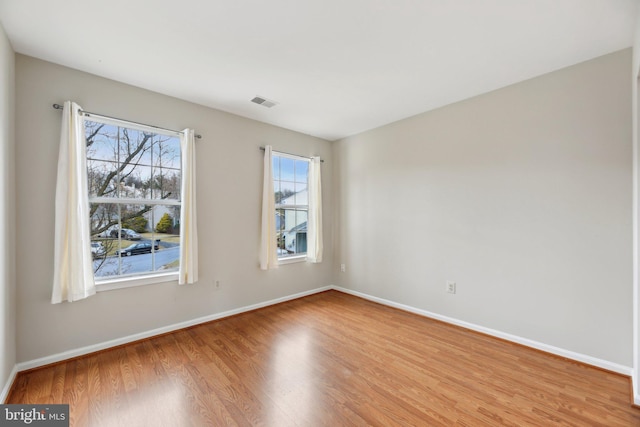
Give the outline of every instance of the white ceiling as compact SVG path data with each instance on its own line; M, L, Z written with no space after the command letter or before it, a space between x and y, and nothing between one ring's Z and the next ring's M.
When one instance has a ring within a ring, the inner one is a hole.
M268 123L331 140L354 134L611 52L631 46L638 0L178 0L0 0L0 21L17 52ZM256 94L279 103L270 109L249 102Z

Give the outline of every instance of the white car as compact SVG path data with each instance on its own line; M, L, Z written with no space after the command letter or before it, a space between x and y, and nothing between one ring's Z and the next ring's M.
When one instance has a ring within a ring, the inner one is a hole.
M92 256L94 259L103 257L106 255L106 251L102 243L103 242L93 241L91 243L91 248Z
M117 231L119 228L119 226L117 225L113 225L96 236L100 237L107 238L111 237L112 232L115 236L117 236Z
M117 238L119 237L123 239L130 240L140 240L142 236L134 231L129 229L125 229L117 230L117 229L111 231L109 237L113 238ZM120 233L117 232L119 231Z
M114 225L98 235L100 237L108 238L112 238L116 239L120 237L127 240L139 240L143 237L133 230L124 228L120 230L118 225Z

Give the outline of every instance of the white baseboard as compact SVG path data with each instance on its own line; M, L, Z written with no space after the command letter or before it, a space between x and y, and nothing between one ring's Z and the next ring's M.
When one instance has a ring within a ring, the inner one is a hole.
M189 327L265 307L325 291L333 289L332 285L319 288L259 303L239 308L182 322L112 340L44 357L24 362L18 363L13 371L17 372L32 369L54 363L106 349L144 339Z
M474 324L395 302L337 286L326 286L315 289L231 310L186 321L108 341L16 364L0 396L0 402L4 401L8 395L9 390L18 372L35 368L106 349L189 327L280 303L333 289L342 292L398 309L438 320L509 341L583 363L631 377L633 373L633 368L560 348ZM640 396L634 393L634 402L640 406Z
M632 371L631 379L633 404L637 406L640 406L640 394L638 381L638 371L634 368Z
M6 400L8 396L11 387L15 379L18 372L18 366L16 365L15 364L12 370L9 375L9 376L5 385L0 393L0 403L4 403Z
M529 347L562 357L580 362L603 369L631 377L633 373L633 368L597 358L567 350L514 335L481 326L413 307L341 287L333 286L332 288L339 291L388 306L455 325ZM640 396L635 396L635 401L638 405Z

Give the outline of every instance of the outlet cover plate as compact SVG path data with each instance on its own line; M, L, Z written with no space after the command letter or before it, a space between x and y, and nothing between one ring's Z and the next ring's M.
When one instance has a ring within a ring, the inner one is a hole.
M451 281L447 281L446 284L446 292L451 294L455 294L456 292L456 283Z

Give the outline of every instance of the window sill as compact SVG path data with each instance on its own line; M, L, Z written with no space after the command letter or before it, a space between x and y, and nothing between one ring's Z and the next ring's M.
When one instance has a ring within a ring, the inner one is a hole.
M96 283L96 291L99 292L148 285L176 281L178 281L178 273L176 270L175 272L147 275L140 277L132 277L98 281Z
M303 262L306 262L307 258L305 254L300 256L295 256L283 258L279 258L278 261L278 265L284 265Z

